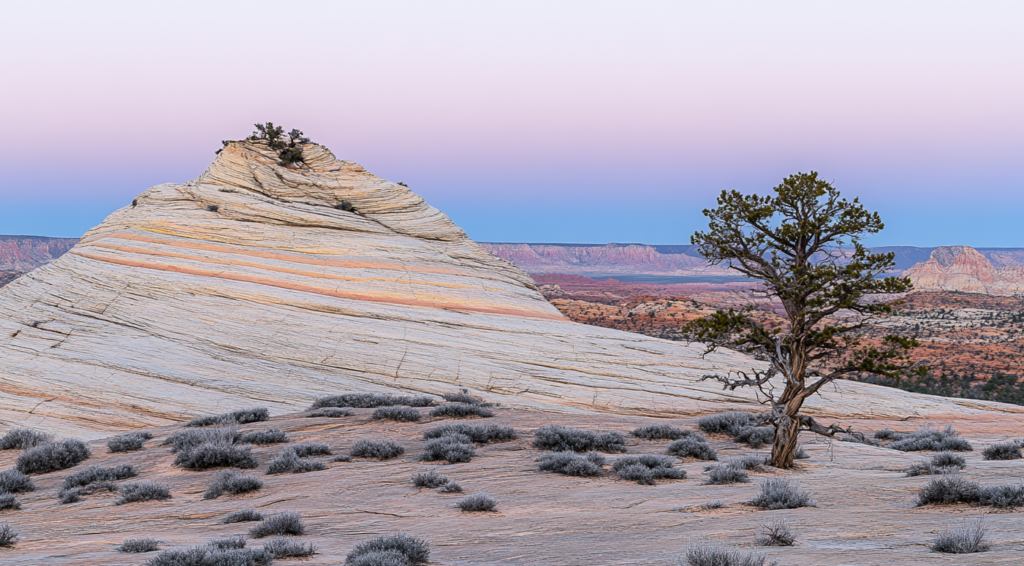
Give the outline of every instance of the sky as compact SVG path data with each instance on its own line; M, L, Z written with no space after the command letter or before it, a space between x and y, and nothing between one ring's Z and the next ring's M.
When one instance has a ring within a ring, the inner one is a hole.
M153 184L189 181L203 172L223 139L242 139L264 120L302 130L312 139L385 179L405 182L479 241L683 244L706 224L701 214L724 189L765 195L787 175L813 169L881 215L887 229L867 241L872 245L1024 247L1024 1L694 2L677 1L353 2L176 2L8 2L0 23L0 117L0 233L77 237Z

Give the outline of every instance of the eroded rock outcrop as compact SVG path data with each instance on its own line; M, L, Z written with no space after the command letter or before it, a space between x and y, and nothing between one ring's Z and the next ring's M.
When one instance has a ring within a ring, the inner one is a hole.
M937 248L932 252L929 260L915 265L904 273L913 282L915 290L926 291L954 291L1008 296L1024 294L1024 268L1014 267L1004 267L997 269L983 254L968 246L946 246Z
M265 146L233 141L201 176L183 185L154 186L92 230L67 255L0 288L0 421L88 436L179 421L188 415L213 413L260 403L276 414L306 407L315 396L346 391L414 391L437 394L465 386L507 406L661 416L693 414L755 402L752 392L725 392L698 378L707 372L746 369L759 363L729 351L702 358L700 348L568 321L540 295L529 276L470 240L461 229L407 188L385 181L313 144L305 148L306 165L284 168ZM814 401L816 412L839 416L890 416L991 408L993 404L891 394L887 403L865 393L866 385L844 384L841 398Z

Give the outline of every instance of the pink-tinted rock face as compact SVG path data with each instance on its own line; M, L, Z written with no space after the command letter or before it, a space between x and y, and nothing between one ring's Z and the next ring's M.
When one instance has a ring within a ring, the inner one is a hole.
M30 236L0 236L0 271L27 272L52 261L64 254L79 241L69 238L53 238Z
M997 295L1016 295L1024 293L1024 269L1016 267L1005 267L998 269L983 255L971 247L963 246L939 247L933 251L929 260L918 264L906 271L904 275L910 278L916 290L954 291ZM1003 258L1007 261L1013 258Z

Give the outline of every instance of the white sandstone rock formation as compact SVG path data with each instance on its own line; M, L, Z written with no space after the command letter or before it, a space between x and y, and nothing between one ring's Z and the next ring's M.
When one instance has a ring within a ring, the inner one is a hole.
M95 437L130 428L167 424L194 415L264 404L276 413L299 410L319 395L353 391L410 391L437 394L463 386L509 406L663 416L693 414L755 402L752 392L725 392L698 377L713 370L745 369L758 362L728 351L701 359L701 348L567 321L539 294L529 275L482 249L444 215L408 189L373 176L357 164L338 160L321 146L306 146L306 165L291 169L277 164L275 154L254 143L231 142L202 176L183 185L166 184L151 188L89 232L68 254L0 289L0 421ZM815 403L818 414L896 418L955 410L1022 410L993 403L925 397L861 384L844 384ZM346 199L355 211L335 208Z

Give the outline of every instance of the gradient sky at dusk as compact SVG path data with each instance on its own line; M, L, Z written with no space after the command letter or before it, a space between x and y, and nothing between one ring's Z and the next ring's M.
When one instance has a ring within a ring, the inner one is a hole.
M787 174L814 169L882 214L888 228L869 242L878 245L1024 246L1024 2L863 1L857 2L585 2L166 2L26 2L6 4L0 26L0 110L6 132L0 138L0 234L78 236L151 185L193 179L210 163L221 140L243 138L258 120L299 128L343 159L355 160L380 177L405 182L481 241L686 243L721 189L766 193Z

